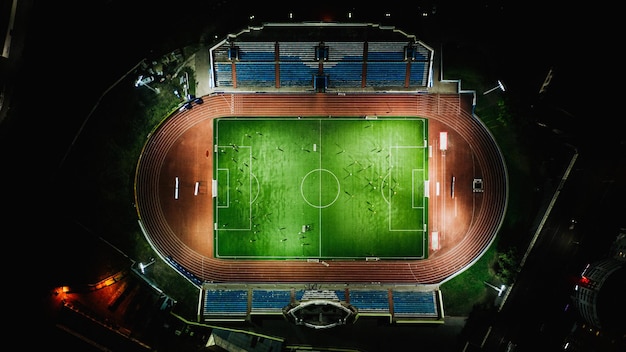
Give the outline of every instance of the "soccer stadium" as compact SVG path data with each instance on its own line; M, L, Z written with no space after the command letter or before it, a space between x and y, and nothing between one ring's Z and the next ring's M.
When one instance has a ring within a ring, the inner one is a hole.
M459 82L442 80L440 54L414 36L392 27L368 23L268 23L234 32L192 60L198 82L197 93L156 127L147 138L135 174L135 202L142 231L157 255L200 289L198 315L200 323L241 322L280 316L293 323L321 330L370 318L395 323L444 323L444 299L438 287L474 264L494 240L505 215L508 191L507 173L503 157L490 132L474 114L475 92L461 90Z

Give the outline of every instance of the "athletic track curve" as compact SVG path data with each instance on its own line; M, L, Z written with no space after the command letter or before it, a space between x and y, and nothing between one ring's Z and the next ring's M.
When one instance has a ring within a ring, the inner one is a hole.
M342 95L307 93L260 94L246 93L222 93L203 96L204 103L169 117L149 136L137 166L135 184L135 202L140 224L147 239L161 257L170 257L203 281L222 282L255 282L350 283L361 282L439 284L448 280L478 260L493 241L501 226L507 206L508 180L504 159L492 135L477 117L472 114L471 96L467 94L419 94L415 93L351 94ZM213 258L213 219L211 183L213 164L213 119L219 117L339 116L346 117L366 115L387 116L417 116L429 119L429 146L437 145L440 130L448 131L450 153L430 168L431 199L428 234L434 226L446 227L441 249L431 252L427 260L385 260L377 261L329 260L327 266L302 260L228 260ZM458 187L457 198L453 200L443 197L441 201L433 199L435 178L447 180L449 174L458 175L457 179L483 178L484 192L476 193ZM174 180L177 176L180 180L180 199L174 199ZM192 197L194 184L201 181L200 194Z

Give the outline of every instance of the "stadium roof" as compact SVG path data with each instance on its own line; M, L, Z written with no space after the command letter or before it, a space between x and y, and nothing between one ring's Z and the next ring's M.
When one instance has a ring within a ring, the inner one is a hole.
M249 27L236 34L230 34L228 39L232 39L251 42L254 41L324 41L328 40L337 41L355 42L376 41L398 41L417 42L416 36L405 33L392 26L382 26L377 24L365 23L346 23L324 22L299 22L297 23L267 23L257 27Z

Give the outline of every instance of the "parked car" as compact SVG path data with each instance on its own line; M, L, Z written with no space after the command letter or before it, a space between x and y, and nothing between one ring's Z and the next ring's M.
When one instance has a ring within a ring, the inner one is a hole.
M193 107L192 106L191 102L185 102L179 109L180 112L187 110L189 110Z

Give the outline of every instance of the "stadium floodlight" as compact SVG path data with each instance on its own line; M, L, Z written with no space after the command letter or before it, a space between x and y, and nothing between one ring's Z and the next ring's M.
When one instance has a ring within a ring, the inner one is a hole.
M503 284L499 287L497 287L485 281L484 280L484 284L492 288L496 291L498 292L498 296L501 296L502 294L505 290L506 289L506 285Z
M155 259L153 257L149 263L145 264L144 265L141 261L139 264L139 267L143 275L144 273L145 275L145 268L146 268L151 265L155 262Z
M501 89L504 93L505 89L505 88L503 84L499 79L496 86L484 92L483 95L485 95L498 89Z
M135 82L135 87L145 86L156 94L160 94L160 90L158 88L154 88L149 85L149 83L153 82L154 80L155 79L151 76L144 77L143 75L140 75Z

